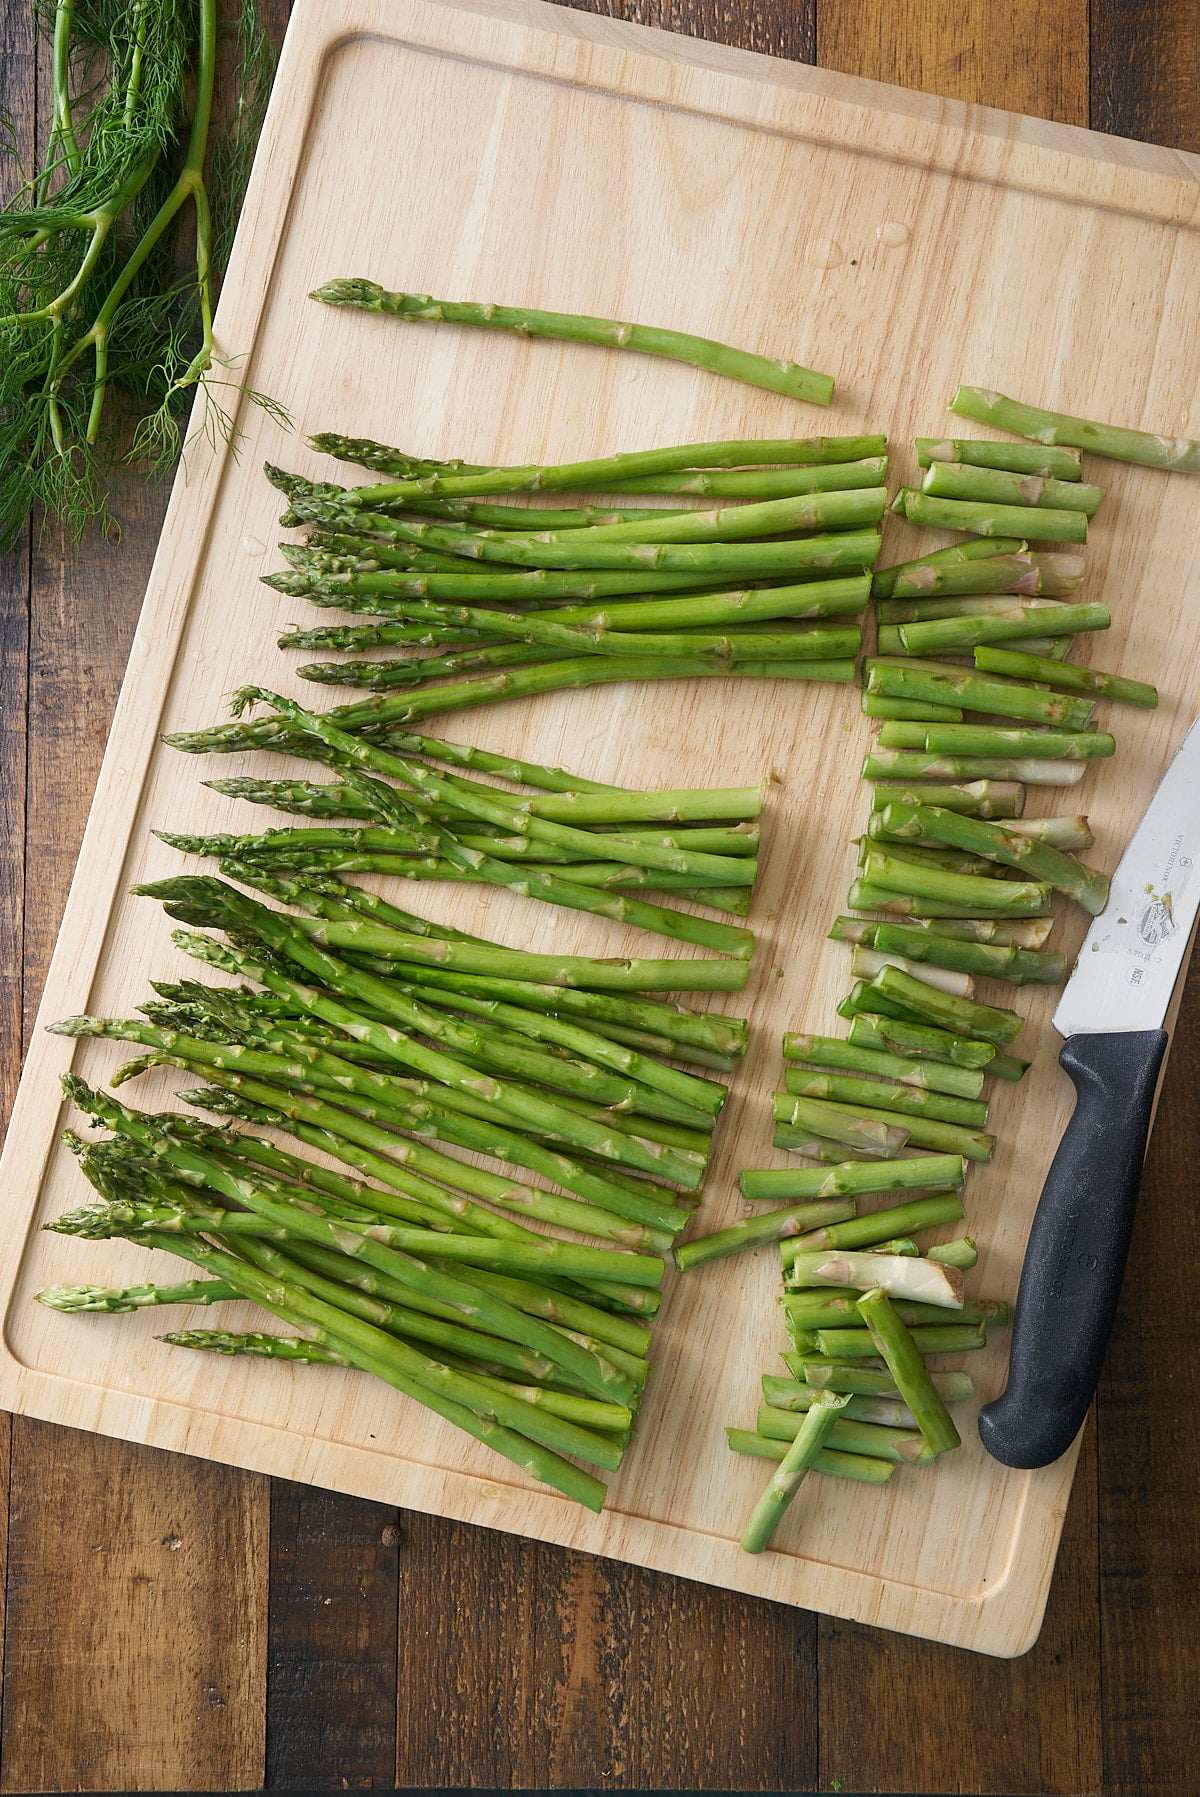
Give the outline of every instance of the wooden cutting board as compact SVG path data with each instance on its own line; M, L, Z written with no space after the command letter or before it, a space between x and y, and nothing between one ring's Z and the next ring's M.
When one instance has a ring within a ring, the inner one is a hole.
M339 428L470 461L559 459L703 438L888 430L896 478L913 478L911 436L946 430L945 399L959 380L1165 432L1200 434L1200 344L1193 317L1200 276L1200 160L934 99L518 0L301 0L294 15L217 324L240 379L290 407L296 435L240 402L241 459L193 440L173 496L42 1009L43 1021L85 1009L123 1014L183 967L158 908L125 889L181 865L149 830L252 828L248 812L199 784L219 773L276 770L266 757L194 761L160 747L158 732L212 722L231 688L253 679L313 698L273 638L302 609L258 584L276 566L278 498L258 473L264 458L337 479L303 444L304 431ZM85 1196L60 1132L59 1074L71 1067L100 1082L124 1056L118 1044L73 1043L38 1032L26 1068L0 1173L0 1403L37 1416L412 1506L1008 1657L1033 1643L1046 1597L1075 1456L1030 1475L988 1461L967 1422L965 1448L928 1474L904 1469L883 1492L813 1479L766 1556L741 1555L736 1540L766 1470L726 1453L723 1425L752 1426L761 1371L781 1371L777 1258L768 1252L671 1279L637 1440L601 1518L586 1514L367 1378L176 1353L157 1344L158 1316L61 1318L30 1302L43 1284L152 1277L144 1251L44 1236L37 1225ZM706 1231L738 1216L737 1169L772 1164L770 1109L784 1027L830 1030L849 978L847 951L824 935L843 902L869 800L856 772L869 735L852 689L713 680L558 695L446 720L444 733L634 785L769 783L762 876L752 920L761 941L747 991L727 1004L753 1019L753 1050L737 1074L698 1225ZM1119 757L1030 809L1089 810L1109 869L1200 700L1198 482L1093 463L1112 493L1094 530L1084 596L1108 601L1115 620L1097 661L1162 685L1160 710L1118 715ZM713 335L834 372L839 394L828 414L649 359L333 312L304 298L319 281L350 272L409 289L637 318ZM1036 1194L1071 1104L1044 995L1021 996L1037 1068L994 1101L1001 1150L966 1188L969 1222L983 1249L975 1290L1011 1295ZM512 942L573 952L659 952L646 936L490 891L424 889L416 906ZM973 1366L985 1398L1003 1384L1003 1342ZM932 542L889 519L885 561ZM168 1101L177 1081L156 1074L134 1097L147 1108ZM1056 940L1073 951L1083 922L1064 916Z

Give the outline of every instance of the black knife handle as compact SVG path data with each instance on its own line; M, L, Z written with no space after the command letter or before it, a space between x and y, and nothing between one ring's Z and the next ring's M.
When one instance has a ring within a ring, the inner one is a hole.
M1030 1231L1016 1303L1006 1390L980 1411L979 1434L988 1453L1010 1467L1036 1469L1064 1454L1084 1422L1095 1389L1116 1310L1128 1250L1157 1080L1168 1038L1161 1030L1085 1035L1068 1038L1058 1059L1076 1086L1077 1103L1050 1167Z

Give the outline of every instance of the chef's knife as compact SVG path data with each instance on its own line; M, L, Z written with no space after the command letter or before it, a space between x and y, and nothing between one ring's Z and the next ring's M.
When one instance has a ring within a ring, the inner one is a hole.
M979 1413L979 1434L990 1455L1012 1468L1044 1467L1065 1453L1085 1420L1110 1334L1126 1259L1157 1081L1168 1037L1163 1026L1200 901L1200 722L1197 718L1170 763L1115 872L1105 910L1094 919L1052 1021L1066 1041L1058 1059L1076 1086L1077 1102L1046 1179L1032 1225L1018 1290L1007 1387Z

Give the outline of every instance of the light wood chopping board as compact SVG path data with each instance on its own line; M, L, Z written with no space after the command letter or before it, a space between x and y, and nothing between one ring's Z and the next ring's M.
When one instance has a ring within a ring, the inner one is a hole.
M339 429L470 461L564 459L697 439L887 430L896 478L913 479L911 436L946 431L945 400L960 379L1161 432L1200 434L1200 161L516 0L302 0L295 12L217 325L238 378L290 407L295 436L243 404L241 458L194 440L174 493L43 1007L43 1020L86 1009L123 1014L184 967L160 910L125 889L182 865L149 830L254 828L247 809L205 790L202 778L278 766L264 757L193 761L160 747L157 733L215 721L230 690L251 679L314 699L273 639L303 609L258 584L275 567L279 498L260 477L264 458L337 479L303 444L304 431ZM752 1426L761 1371L782 1371L777 1258L771 1251L670 1280L636 1443L600 1517L584 1513L368 1378L172 1352L152 1340L169 1322L152 1315L64 1319L30 1302L41 1285L164 1276L143 1251L48 1237L37 1226L86 1195L59 1133L58 1075L70 1066L101 1082L125 1053L37 1034L0 1169L3 1405L50 1419L445 1514L1004 1656L1033 1643L1044 1604L1075 1457L1032 1475L991 1463L965 1420L966 1447L927 1474L904 1468L884 1491L812 1479L766 1556L741 1555L736 1540L766 1471L725 1451L724 1424ZM715 680L599 689L435 720L443 733L634 786L769 782L751 983L726 1006L753 1019L753 1050L736 1075L698 1227L714 1228L738 1216L737 1169L783 1162L768 1146L784 1028L831 1030L849 979L847 951L824 934L843 903L869 801L856 773L869 736L855 689ZM1095 659L1163 687L1160 710L1117 715L1118 757L1030 809L1089 810L1109 869L1200 701L1200 482L1093 463L1087 472L1112 488L1093 533L1084 596L1109 602L1115 620ZM654 360L335 312L305 299L312 286L345 273L397 287L660 322L804 362L838 376L829 413ZM1012 1295L1036 1195L1071 1104L1044 995L1020 995L1036 1069L994 1101L1000 1150L966 1185L969 1223L983 1250L975 1290ZM423 888L414 906L517 944L572 952L661 952L645 935L489 890ZM890 519L883 560L907 557L933 542ZM1003 1341L973 1367L985 1398L1003 1383ZM158 1075L134 1088L135 1103L155 1107L181 1082ZM1064 916L1055 940L1073 951L1083 923Z

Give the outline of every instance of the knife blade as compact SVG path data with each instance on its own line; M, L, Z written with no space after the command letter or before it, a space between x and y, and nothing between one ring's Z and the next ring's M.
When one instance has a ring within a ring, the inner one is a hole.
M1117 867L1104 911L1092 923L1052 1021L1066 1041L1058 1059L1076 1087L1076 1104L1047 1175L1031 1228L1018 1289L1006 1389L979 1412L979 1435L990 1455L1012 1468L1044 1467L1067 1451L1086 1418L1110 1335L1126 1261L1157 1081L1168 1040L1164 1024L1200 902L1200 717L1179 746Z

